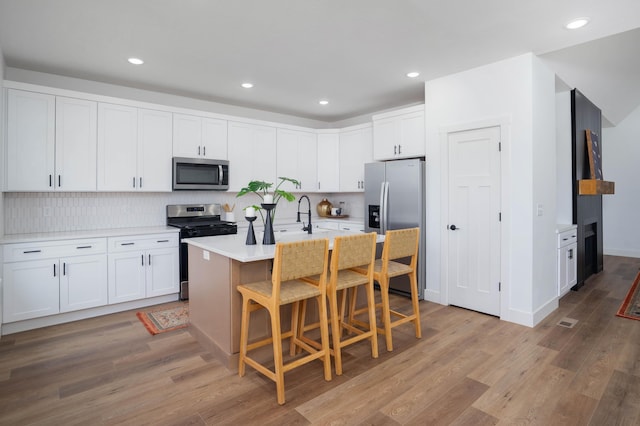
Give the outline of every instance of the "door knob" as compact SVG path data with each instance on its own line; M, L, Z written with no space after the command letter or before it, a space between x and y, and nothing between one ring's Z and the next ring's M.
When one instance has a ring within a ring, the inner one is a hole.
M453 231L460 229L461 228L455 227L457 226L453 224L449 226L449 229Z

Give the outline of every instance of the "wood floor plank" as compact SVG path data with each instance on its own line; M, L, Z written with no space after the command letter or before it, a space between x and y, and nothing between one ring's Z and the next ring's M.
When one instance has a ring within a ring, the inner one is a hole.
M614 370L604 395L600 400L596 408L590 424L595 425L613 424L620 425L635 425L640 424L640 377L633 376Z
M444 306L424 301L420 303L423 339L416 339L411 324L394 329L394 352L387 352L382 342L379 359L371 359L369 342L361 342L344 350L344 374L325 382L320 363L310 363L285 375L286 405L278 406L273 382L249 368L244 378L228 370L200 346L187 329L151 336L131 311L4 336L0 340L0 424L15 425L282 425L348 424L377 425L434 424L473 425L515 424L566 425L640 424L640 322L614 316L640 268L640 259L605 256L605 271L589 278L580 291L572 291L559 300L559 308L533 329L464 309ZM565 316L580 320L574 329L561 328L556 322ZM393 294L394 305L410 310L409 300ZM157 307L176 306L178 302Z

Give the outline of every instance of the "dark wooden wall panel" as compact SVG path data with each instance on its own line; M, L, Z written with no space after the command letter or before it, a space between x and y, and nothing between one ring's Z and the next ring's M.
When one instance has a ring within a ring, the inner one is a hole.
M574 289L581 287L589 276L603 270L603 239L602 216L602 195L578 195L578 180L590 178L589 164L587 150L585 129L589 129L597 133L602 144L602 127L601 110L576 89L571 92L572 125L573 191L573 220L577 227L577 284ZM589 248L590 244L596 244L595 251L593 259L587 258L585 249ZM595 231L595 239L588 241L591 231Z

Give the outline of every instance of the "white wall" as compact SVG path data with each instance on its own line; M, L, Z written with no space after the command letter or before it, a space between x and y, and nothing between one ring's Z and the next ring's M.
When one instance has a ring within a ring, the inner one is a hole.
M571 95L570 91L563 91L556 94L556 169L557 191L557 224L573 224L573 219L572 170L572 147L571 124Z
M532 280L534 324L538 323L549 313L558 307L557 270L557 237L555 231L557 223L557 204L556 191L557 187L556 160L557 145L556 140L556 112L555 75L539 58L532 56L533 78L532 82L533 106L532 132L533 136L533 199L534 203L533 238L533 276Z
M444 169L447 160L442 144L447 139L443 136L448 130L501 125L503 150L502 161L502 274L501 319L534 326L536 312L547 309L541 302L555 287L555 256L552 262L544 251L555 254L555 174L535 181L555 166L555 94L553 74L532 54L521 56L427 82L425 86L425 103L427 158L427 289L424 297L439 303L447 303L446 287L443 261L441 253L447 218L442 216L440 208L444 194L448 189L443 187ZM534 210L537 204L543 204L544 215L534 221ZM534 172L534 165L545 169ZM533 267L544 270L534 274Z
M603 173L605 180L615 182L615 195L603 195L603 254L633 257L640 257L640 229L637 225L637 220L640 209L640 187L638 175L640 156L640 106L615 127L603 128L602 149Z

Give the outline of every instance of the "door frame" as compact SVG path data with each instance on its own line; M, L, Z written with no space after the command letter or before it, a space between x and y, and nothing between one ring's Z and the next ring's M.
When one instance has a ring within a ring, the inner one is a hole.
M500 194L501 229L500 246L500 280L501 284L500 299L500 319L507 319L509 315L510 265L510 247L509 243L511 235L510 203L511 161L511 142L510 138L511 128L511 116L502 116L481 120L440 127L439 132L440 156L440 177L441 181L440 200L440 285L441 303L449 306L449 291L448 287L449 277L449 261L448 256L449 250L448 237L450 232L447 227L449 214L449 148L448 141L450 133L467 131L491 127L500 127L501 163L500 177L501 183Z

